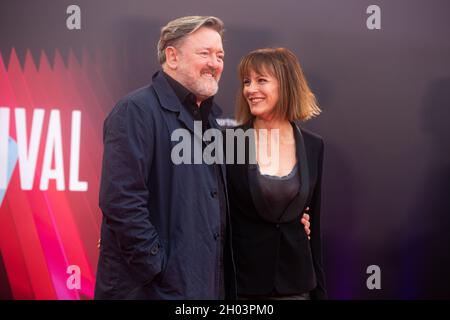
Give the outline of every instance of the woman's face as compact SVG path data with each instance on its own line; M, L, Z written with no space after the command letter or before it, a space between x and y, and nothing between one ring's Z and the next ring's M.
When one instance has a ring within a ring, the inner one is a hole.
M272 119L274 110L279 98L279 83L277 79L268 72L264 72L263 74L259 74L251 70L250 74L243 79L243 95L247 101L252 115L258 117L268 120Z

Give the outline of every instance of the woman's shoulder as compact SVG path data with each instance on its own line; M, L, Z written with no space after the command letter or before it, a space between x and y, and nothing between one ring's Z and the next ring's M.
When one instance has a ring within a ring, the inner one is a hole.
M300 126L300 130L302 134L302 135L305 140L309 140L314 143L322 144L324 139L323 138L322 136L308 129L301 127Z
M299 128L302 134L304 140L309 142L315 144L323 145L323 140L324 140L322 136L308 129L304 128L298 120L294 120L295 125Z
M304 143L306 148L312 152L314 154L322 154L324 149L324 140L322 136L308 129L302 127L297 124L298 128L299 128L303 138Z

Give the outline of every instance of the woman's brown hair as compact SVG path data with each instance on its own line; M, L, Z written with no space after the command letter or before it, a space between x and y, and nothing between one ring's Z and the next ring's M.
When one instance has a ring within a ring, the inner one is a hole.
M237 95L236 106L236 118L239 123L245 123L253 118L247 101L243 95L244 79L248 77L251 71L263 75L268 73L276 78L279 83L279 99L274 112L275 117L291 121L296 120L307 120L320 114L321 110L317 104L316 99L309 87L303 73L297 57L288 49L284 48L266 48L253 51L242 58L238 67L238 74L241 85L240 90Z

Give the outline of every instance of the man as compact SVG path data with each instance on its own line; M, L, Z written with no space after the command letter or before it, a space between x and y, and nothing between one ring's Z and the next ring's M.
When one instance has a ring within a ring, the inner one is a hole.
M158 45L158 57L163 69L153 76L152 84L136 91L121 99L104 122L104 152L100 196L100 204L103 214L100 249L95 294L95 299L215 299L232 298L236 295L233 259L231 253L227 191L225 177L225 166L217 164L174 164L171 158L171 149L177 142L170 141L172 132L177 129L187 129L194 138L194 120L202 121L203 130L219 127L215 120L221 111L213 101L223 69L224 50L222 45L223 25L221 20L215 17L190 16L173 20L163 27Z

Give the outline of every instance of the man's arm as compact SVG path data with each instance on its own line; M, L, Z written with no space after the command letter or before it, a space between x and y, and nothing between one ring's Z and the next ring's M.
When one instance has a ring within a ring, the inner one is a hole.
M117 245L123 257L129 265L132 272L143 283L150 281L161 271L164 259L164 252L157 231L149 220L148 201L149 197L148 182L154 149L154 136L151 119L147 112L129 100L123 100L118 103L105 121L104 128L104 148L100 194L100 207L106 220L107 226L113 230L116 237Z

